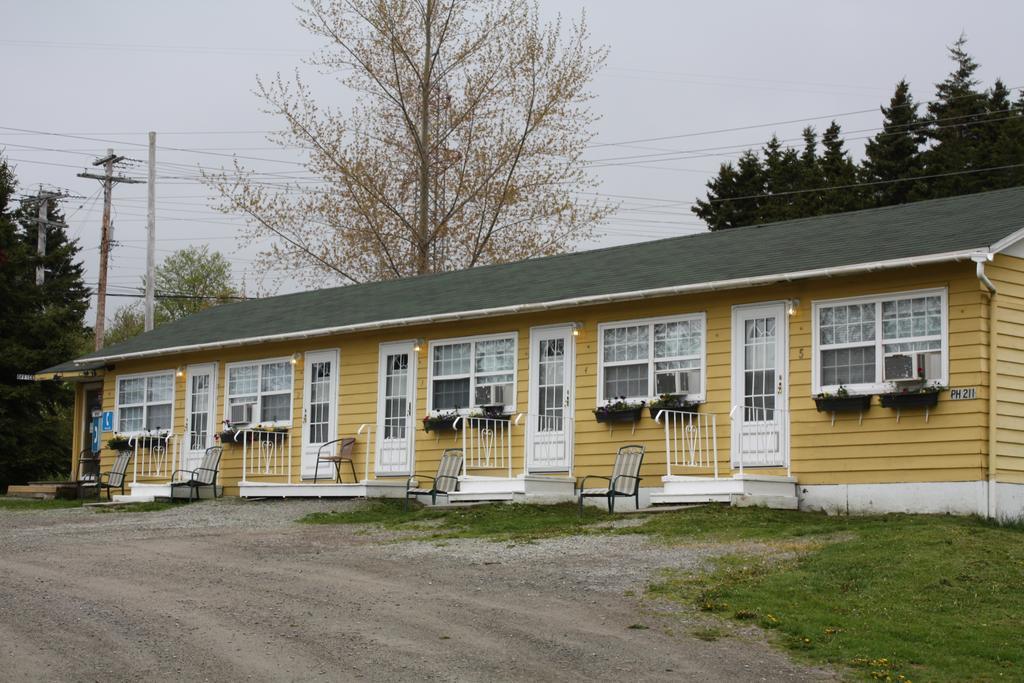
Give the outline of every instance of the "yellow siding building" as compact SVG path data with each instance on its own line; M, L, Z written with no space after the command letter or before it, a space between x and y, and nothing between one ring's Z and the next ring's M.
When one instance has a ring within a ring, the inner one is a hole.
M1003 191L719 232L399 281L330 289L223 305L36 375L41 380L77 381L75 456L100 446L105 470L113 464L112 437L133 454L128 473L131 497L167 496L172 472L195 468L208 448L223 446L218 482L228 496L403 496L409 476L433 475L445 449L462 449L465 466L450 501L572 499L578 477L610 474L619 445L643 444L641 504L716 501L838 511L924 511L1018 517L1024 514L1024 239L1024 189ZM351 466L316 465L318 453L333 453L345 437L355 438Z

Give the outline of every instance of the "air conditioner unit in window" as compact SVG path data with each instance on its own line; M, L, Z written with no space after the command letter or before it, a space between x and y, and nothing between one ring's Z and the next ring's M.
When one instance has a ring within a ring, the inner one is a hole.
M509 403L506 396L507 385L489 385L485 386L478 386L475 392L476 406L495 406L499 405L503 406Z
M942 376L941 357L941 351L920 351L916 352L889 355L885 358L883 380L900 383L911 383L937 379Z
M699 391L700 381L700 371L695 369L671 371L658 373L656 381L656 390L658 395L667 394L685 394Z
M239 403L230 405L229 418L231 425L247 425L252 422L255 403Z

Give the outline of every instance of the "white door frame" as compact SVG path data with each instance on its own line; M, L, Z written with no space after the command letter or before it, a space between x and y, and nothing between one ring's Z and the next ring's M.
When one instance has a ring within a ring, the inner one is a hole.
M376 476L382 477L393 476L410 476L415 472L416 393L418 378L418 354L415 349L417 343L413 340L383 343L379 346L377 401L377 421L375 431L375 460L374 467ZM406 423L404 445L400 447L406 450L405 467L385 467L381 460L387 445L385 437L385 396L387 369L386 360L388 355L406 353L409 359L407 368L408 378L407 384Z
M312 364L326 361L330 362L332 368L329 391L330 401L327 442L337 439L337 428L339 409L339 395L340 350L335 348L305 352L304 357L301 448L300 453L300 477L313 479L317 453L322 443L310 444L309 420L310 416ZM319 477L333 477L333 468L328 462L320 465Z
M789 467L790 447L789 402L789 324L786 301L771 301L760 303L733 306L732 313L731 396L730 408L731 418L731 465L738 469L741 460L742 431L746 414L744 409L745 391L745 356L744 352L745 332L743 323L753 315L776 316L776 388L775 407L780 411L775 413L778 424L778 461L767 467ZM744 463L744 467L765 467L767 466Z
M214 445L214 435L220 431L217 427L216 420L218 362L191 364L186 367L185 408L185 434L182 440L182 451L185 462L181 463L182 469L193 469L198 466L206 450ZM208 389L207 428L207 436L204 445L198 450L192 450L191 434L193 430L192 419L192 382L194 377L201 374L209 374L210 380Z
M562 324L531 327L529 338L529 363L527 428L524 443L524 459L526 472L572 472L574 449L575 365L576 355L574 329L571 323ZM539 385L539 351L537 347L540 339L564 337L563 416L568 419L563 421L562 438L564 442L564 463L557 466L533 464L533 457L536 450L539 427L539 399L537 392Z

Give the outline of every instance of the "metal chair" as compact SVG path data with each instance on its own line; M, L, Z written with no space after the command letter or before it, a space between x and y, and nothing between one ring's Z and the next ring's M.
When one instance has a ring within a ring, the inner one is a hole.
M112 467L109 471L100 473L97 478L96 482L97 490L97 497L101 496L101 490L106 490L108 501L112 500L111 490L119 487L121 495L125 495L126 471L132 456L132 451L119 451Z
M636 508L639 509L639 486L641 479L639 473L645 450L644 445L634 444L621 446L618 450L613 468L612 476L608 477L593 475L584 476L578 486L579 496L579 515L583 515L584 498L593 497L607 498L609 514L614 512L615 497L634 497ZM599 479L607 481L608 485L602 488L586 488L587 479Z
M193 470L178 470L173 473L171 479L171 497L173 501L173 492L176 487L189 487L189 502L193 501L193 492L196 499L199 499L199 488L207 486L213 486L213 497L217 499L217 477L219 470L219 463L224 449L219 446L207 448L199 467ZM186 477L175 481L175 478L180 474L187 475Z
M346 461L350 466L354 482L358 484L358 478L355 469L352 455L356 442L355 437L342 437L323 444L318 450L314 476L314 484L318 482L319 465L324 462L333 464L335 469L335 481L340 484L342 480L340 472L341 464ZM324 453L325 448L338 444L336 450L332 448L328 453Z
M95 489L98 496L100 490L96 488L100 473L100 453L92 451L91 447L81 450L78 460L78 472L74 482L77 484L77 494L79 499L83 498L85 488Z
M459 448L450 448L443 452L436 476L423 475L419 476L415 475L408 478L405 499L405 510L408 510L410 496L416 497L430 494L432 500L432 504L436 504L437 494L445 494L457 490L459 481L458 477L462 470L463 464L463 450ZM431 488L412 487L412 482L420 478L430 479L432 483Z

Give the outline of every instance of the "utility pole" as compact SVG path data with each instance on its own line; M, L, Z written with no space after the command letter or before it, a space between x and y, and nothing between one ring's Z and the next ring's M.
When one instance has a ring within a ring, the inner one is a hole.
M156 231L155 198L156 133L149 131L148 170L147 245L145 295L145 306L144 331L151 331L154 327L155 261L155 235Z
M132 184L144 182L140 180L119 176L114 176L114 166L126 157L115 155L113 149L107 149L107 155L94 161L92 166L104 166L104 175L83 172L76 175L79 177L96 179L103 183L104 195L104 205L102 218L97 303L96 323L94 327L94 342L95 350L100 350L103 346L107 281L107 274L110 246L110 225L112 190L114 183L128 183Z
M44 191L41 186L35 199L38 203L37 218L24 218L25 222L35 222L37 226L37 253L40 258L40 262L36 268L36 285L41 286L45 279L45 270L42 259L46 254L47 227L68 227L62 223L50 221L48 216L49 202L53 199L62 199L69 195L57 192Z

